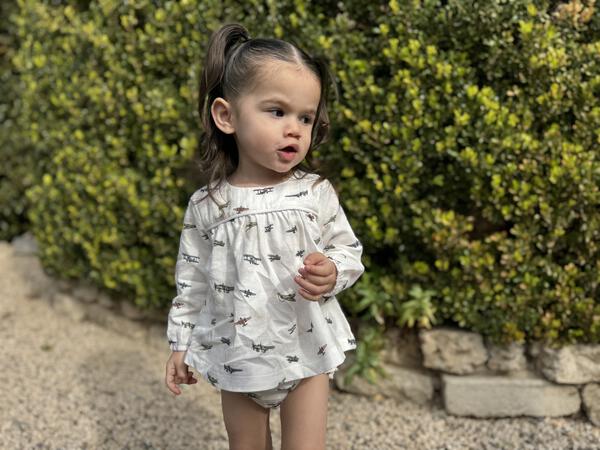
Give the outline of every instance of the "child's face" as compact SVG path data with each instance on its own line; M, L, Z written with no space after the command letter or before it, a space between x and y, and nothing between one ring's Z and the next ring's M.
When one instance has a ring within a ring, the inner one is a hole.
M261 69L260 79L255 87L242 95L232 104L231 122L239 153L239 164L235 174L236 180L261 184L275 183L282 179L292 168L302 162L309 148L311 141L311 134L320 97L320 83L315 74L303 66L276 60L269 60Z

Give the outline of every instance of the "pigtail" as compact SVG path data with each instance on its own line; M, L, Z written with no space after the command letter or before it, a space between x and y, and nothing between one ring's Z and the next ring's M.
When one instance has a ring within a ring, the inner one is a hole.
M310 59L316 71L321 84L321 96L316 115L315 124L312 131L312 140L311 147L313 149L326 142L329 136L330 128L330 121L327 106L327 102L330 91L330 87L333 88L334 99L338 101L339 95L333 75L328 66L327 62L324 58L314 57Z
M219 97L224 97L223 82L228 62L231 57L242 44L250 39L248 31L242 26L238 24L229 24L220 28L212 34L209 42L202 73L199 82L198 111L204 136L200 144L202 157L199 161L200 170L209 174L209 185L221 179L224 173L230 173L237 167L238 161L237 149L234 138L221 132L214 122L210 111L213 101Z
M240 44L250 39L248 32L244 27L238 24L230 24L222 27L211 35L205 60L199 87L199 114L203 119L210 118L210 107L215 98L223 96L222 87L223 78L225 73L226 64L234 49Z

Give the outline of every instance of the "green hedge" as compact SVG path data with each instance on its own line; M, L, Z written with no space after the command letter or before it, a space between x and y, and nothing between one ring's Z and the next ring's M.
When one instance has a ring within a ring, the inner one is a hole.
M425 325L431 317L483 333L498 342L539 338L558 343L600 341L600 211L600 20L588 10L576 17L548 8L548 2L477 2L478 8L470 9L457 0L440 9L439 2L391 2L372 33L353 33L355 22L339 20L328 41L345 94L336 119L343 156L336 159L350 162L341 173L349 207L368 248L378 248L373 260L381 270L363 284L366 295L354 307L383 323L390 317L402 324L415 319L415 313Z
M183 209L188 196L204 181L194 168L200 136L195 105L200 64L210 32L226 21L240 21L255 35L282 37L330 58L341 96L332 104L333 138L316 152L324 168L343 168L328 173L338 186L350 220L365 247L366 272L356 286L340 297L359 332L358 360L352 371L372 377L378 368L377 350L382 346L381 334L387 327L451 324L479 332L497 342L543 339L553 343L600 342L600 208L600 16L589 1L579 10L572 4L534 0L484 0L471 7L465 1L393 0L389 2L229 1L44 2L21 0L11 22L18 47L13 58L13 101L19 101L18 126L2 124L3 130L23 132L17 142L0 141L8 162L2 175L26 166L29 182L20 185L2 176L0 186L23 186L10 196L26 198L27 219L42 248L43 263L55 276L85 277L143 307L169 307L174 291L173 274ZM2 220L16 223L15 214L2 203Z
M26 231L27 227L27 220L26 216L27 204L24 193L27 189L36 182L31 172L35 164L30 151L24 151L28 147L23 145L26 135L23 134L24 128L18 124L21 104L19 97L14 94L20 91L21 82L11 61L18 46L15 26L8 20L9 16L17 11L16 2L0 2L0 145L2 160L0 167L0 239L7 240Z

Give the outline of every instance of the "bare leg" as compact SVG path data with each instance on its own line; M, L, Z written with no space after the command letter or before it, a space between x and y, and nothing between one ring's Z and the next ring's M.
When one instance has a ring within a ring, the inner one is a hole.
M280 407L282 450L325 450L326 439L327 417L329 390L329 378L327 374L322 374L303 379L297 387L287 395Z
M271 432L269 423L270 409L263 408L250 398L241 393L221 390L222 410L229 441L229 450L272 450Z

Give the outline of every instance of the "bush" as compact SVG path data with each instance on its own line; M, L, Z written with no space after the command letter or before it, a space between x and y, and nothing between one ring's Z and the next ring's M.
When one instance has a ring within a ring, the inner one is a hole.
M36 165L30 151L22 151L28 147L22 145L26 137L23 132L25 127L18 123L21 105L19 94L22 84L11 62L13 56L18 46L14 25L7 19L18 10L15 1L0 2L0 149L2 149L3 162L0 166L0 239L7 240L26 231L26 218L27 204L24 193L29 187L36 183L35 175L32 171Z
M342 167L333 177L352 224L365 247L366 275L340 298L360 331L357 371L373 377L384 328L452 324L482 333L497 343L538 339L559 343L600 341L599 270L600 19L591 0L584 4L518 0L486 0L471 8L463 1L408 0L384 2L224 1L52 3L18 0L19 10L13 21L19 46L12 61L19 76L20 102L19 123L27 125L22 142L11 143L13 168L20 153L31 158L26 167L35 175L26 189L31 227L41 245L44 265L58 276L85 277L144 306L168 306L174 294L173 275L181 219L186 200L202 181L192 166L200 136L195 108L199 67L210 32L226 21L242 21L254 36L276 35L329 58L339 86L340 99L332 104L332 139L315 153L324 167Z
M331 152L331 157L346 164L342 174L347 203L367 248L377 248L372 261L385 268L388 275L365 280L365 289L386 293L361 304L374 318L383 317L404 324L412 288L427 287L429 294L415 297L411 307L421 303L421 311L435 310L435 319L480 332L498 342L538 338L563 343L600 341L599 242L600 46L597 14L573 25L572 17L554 15L547 2L478 2L478 8L467 9L462 2L391 2L371 33L352 33L356 24L349 16L331 31L331 48L344 93L336 118L343 154Z

